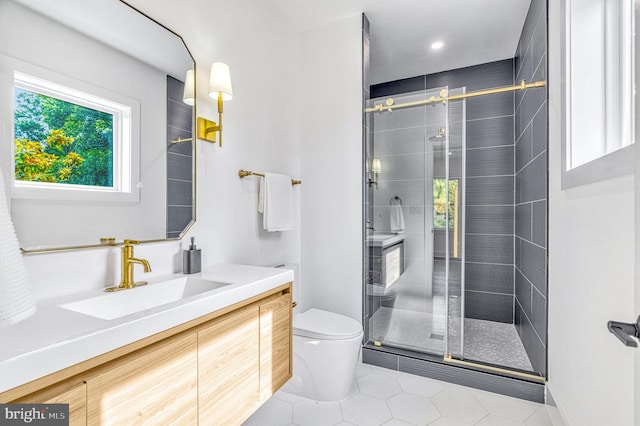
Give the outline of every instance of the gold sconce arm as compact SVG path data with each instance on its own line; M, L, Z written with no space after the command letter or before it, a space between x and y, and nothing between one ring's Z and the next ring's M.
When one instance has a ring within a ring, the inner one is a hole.
M222 123L223 105L223 101L222 94L218 94L218 106L219 124L213 121L200 117L197 118L197 137L202 140L214 143L216 142L216 133L219 133L219 139L218 137L219 146L222 147Z

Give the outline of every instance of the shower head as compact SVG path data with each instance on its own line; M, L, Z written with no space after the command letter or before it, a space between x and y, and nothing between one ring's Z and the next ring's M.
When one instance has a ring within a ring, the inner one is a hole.
M446 136L446 132L445 128L439 127L436 135L429 137L429 141L439 141L443 140Z

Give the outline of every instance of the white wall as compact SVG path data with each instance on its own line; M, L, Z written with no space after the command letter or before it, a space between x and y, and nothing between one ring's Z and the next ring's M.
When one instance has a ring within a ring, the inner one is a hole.
M361 67L362 55L361 16L357 15L302 34L301 95L304 107L301 119L301 164L303 175L303 191L301 195L302 229L301 240L301 273L303 285L303 310L313 307L334 311L361 321L362 317L362 134L362 82Z
M258 179L253 176L240 180L236 174L239 168L285 173L300 178L300 103L298 95L299 69L299 35L267 4L248 0L224 1L208 1L134 0L130 3L183 36L197 63L198 115L217 119L216 105L206 94L210 62L221 61L230 64L234 89L234 100L225 103L223 148L197 141L197 222L187 237L193 235L203 251L203 264L232 262L262 265L271 265L282 261L299 262L300 238L299 196L307 187L306 182L295 188L296 217L295 230L281 233L267 233L260 229L261 219L256 210ZM113 285L119 278L118 249L98 249L93 250L55 254L25 256L28 271L38 298ZM149 259L153 270L146 278L181 270L180 250L188 245L184 243L163 243L143 245L135 248L136 256ZM141 277L143 272L136 270L137 277Z
M613 179L564 191L560 189L561 154L560 149L561 134L560 49L561 43L560 0L551 0L549 5L549 250L548 387L566 422L571 425L633 425L633 371L628 368L633 365L633 351L623 346L607 330L607 321L614 319L625 321L636 319L633 306L634 264L634 176ZM588 128L591 123L578 123Z

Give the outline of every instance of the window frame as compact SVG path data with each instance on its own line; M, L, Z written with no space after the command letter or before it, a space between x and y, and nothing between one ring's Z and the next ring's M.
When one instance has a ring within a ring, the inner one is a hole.
M59 183L31 182L15 180L15 116L13 96L11 98L10 116L6 122L11 123L10 168L7 173L10 177L8 184L11 197L17 199L28 199L53 200L65 202L81 202L136 203L140 201L140 189L143 185L140 181L140 104L138 100L126 96L49 70L11 58L11 70L3 70L9 77L12 94L16 86L22 88L90 108L113 114L114 121L113 148L113 187L105 187Z
M571 168L572 152L577 146L572 138L572 121L575 117L571 107L572 103L571 91L576 89L571 73L571 52L572 48L571 27L571 1L563 2L562 11L563 30L562 35L561 67L564 78L561 83L562 93L562 105L561 118L562 128L561 151L561 189L565 190L571 188L629 174L634 173L635 131L635 41L631 36L635 22L635 16L630 16L631 28L627 28L627 40L618 44L619 54L616 58L629 68L627 80L622 82L620 87L611 85L606 79L612 80L609 75L605 77L603 98L592 101L602 103L605 116L615 113L625 115L629 123L624 123L624 117L616 123L619 127L610 132L611 123L606 117L603 142L604 151L600 156ZM611 91L623 93L618 102L614 102L608 110L605 105L617 94ZM602 35L604 46L608 43L606 29ZM615 34L619 41L625 32ZM630 91L631 95L624 96L624 91ZM607 67L605 62L600 66ZM617 146L611 151L611 146Z

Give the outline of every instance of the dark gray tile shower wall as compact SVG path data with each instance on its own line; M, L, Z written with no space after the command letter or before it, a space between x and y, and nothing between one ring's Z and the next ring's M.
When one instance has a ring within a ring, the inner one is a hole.
M471 318L514 323L514 190L515 186L514 145L514 94L508 93L468 99L466 105L466 160L466 246L465 315ZM371 86L371 97L375 98L440 87L447 85L452 89L466 86L467 91L486 89L514 84L514 61L510 59L480 65L380 84ZM450 108L459 108L461 103L452 104ZM439 175L438 169L433 174Z
M171 140L192 138L192 107L183 103L183 97L184 83L167 75L167 206L167 238L178 237L193 218L193 170L192 141L172 145Z
M515 135L516 139L515 156L515 234L516 256L515 265L516 327L535 371L546 373L547 262L547 122L546 87L516 92ZM517 50L515 60L516 82L523 80L531 81L546 80L547 68L547 5L546 0L532 0Z

